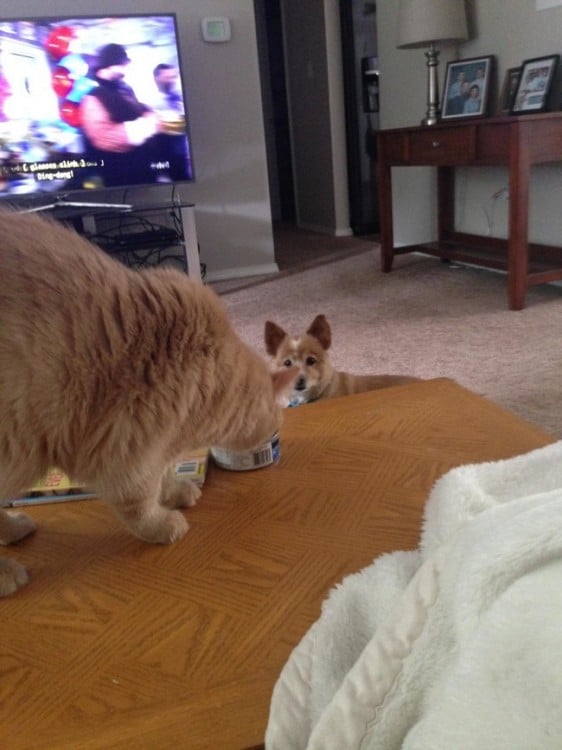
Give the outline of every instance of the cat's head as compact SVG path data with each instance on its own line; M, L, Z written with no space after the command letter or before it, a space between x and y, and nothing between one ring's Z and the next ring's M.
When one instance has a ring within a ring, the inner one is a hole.
M279 430L282 424L283 412L282 404L290 393L298 376L298 368L284 369L270 373L264 361L260 361L258 366L251 374L241 395L239 412L234 416L235 425L229 425L232 429L227 430L219 444L223 448L233 451L243 451L255 449L270 440Z
M187 419L183 426L189 431L189 439L199 445L221 448L231 451L244 451L253 450L271 439L279 430L282 420L282 402L286 392L291 390L298 374L296 370L279 368L279 372L272 372L267 361L237 335L222 303L213 291L200 285L193 285L190 290L188 315L177 314L184 326L180 330L176 372L184 373L187 398L184 408Z

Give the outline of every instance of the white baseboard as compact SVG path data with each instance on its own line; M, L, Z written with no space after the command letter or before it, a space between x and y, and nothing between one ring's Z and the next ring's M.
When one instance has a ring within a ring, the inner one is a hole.
M316 225L304 222L299 222L298 227L304 230L310 231L337 237L352 236L353 233L350 227L340 228L335 229L332 227L329 228L324 226Z
M244 266L213 271L209 271L205 276L205 281L222 281L237 278L271 274L279 272L279 267L275 262L266 264L251 266Z
M338 237L342 237L353 236L353 232L351 228L349 227L345 227L347 228L340 228L335 230L334 235L334 236Z

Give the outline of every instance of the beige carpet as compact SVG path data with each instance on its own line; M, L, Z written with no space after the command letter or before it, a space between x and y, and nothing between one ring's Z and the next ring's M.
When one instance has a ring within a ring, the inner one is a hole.
M286 272L272 279L252 284L251 280L236 291L218 290L240 335L264 355L263 328L266 319L272 319L291 332L299 333L308 326L316 314L325 313L333 330L332 356L337 368L359 373L409 373L426 378L447 376L562 438L562 288L553 285L537 287L528 292L526 309L518 312L507 311L505 275L483 270L441 263L436 259L421 255L399 256L390 275L380 273L378 245L375 249L297 272Z

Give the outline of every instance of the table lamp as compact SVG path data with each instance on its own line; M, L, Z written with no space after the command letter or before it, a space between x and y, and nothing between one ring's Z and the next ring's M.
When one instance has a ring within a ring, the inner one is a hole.
M400 0L398 19L398 48L416 48L429 47L425 53L427 61L428 77L427 114L421 125L434 125L439 120L440 108L437 70L439 52L437 45L445 46L468 39L465 0Z

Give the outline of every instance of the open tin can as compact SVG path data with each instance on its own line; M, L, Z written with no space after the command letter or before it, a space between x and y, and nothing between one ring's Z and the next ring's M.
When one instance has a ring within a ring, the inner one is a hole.
M221 468L234 471L247 471L265 467L278 462L280 455L279 433L276 433L270 440L264 443L254 450L237 452L213 447L210 449L210 453L215 463Z

